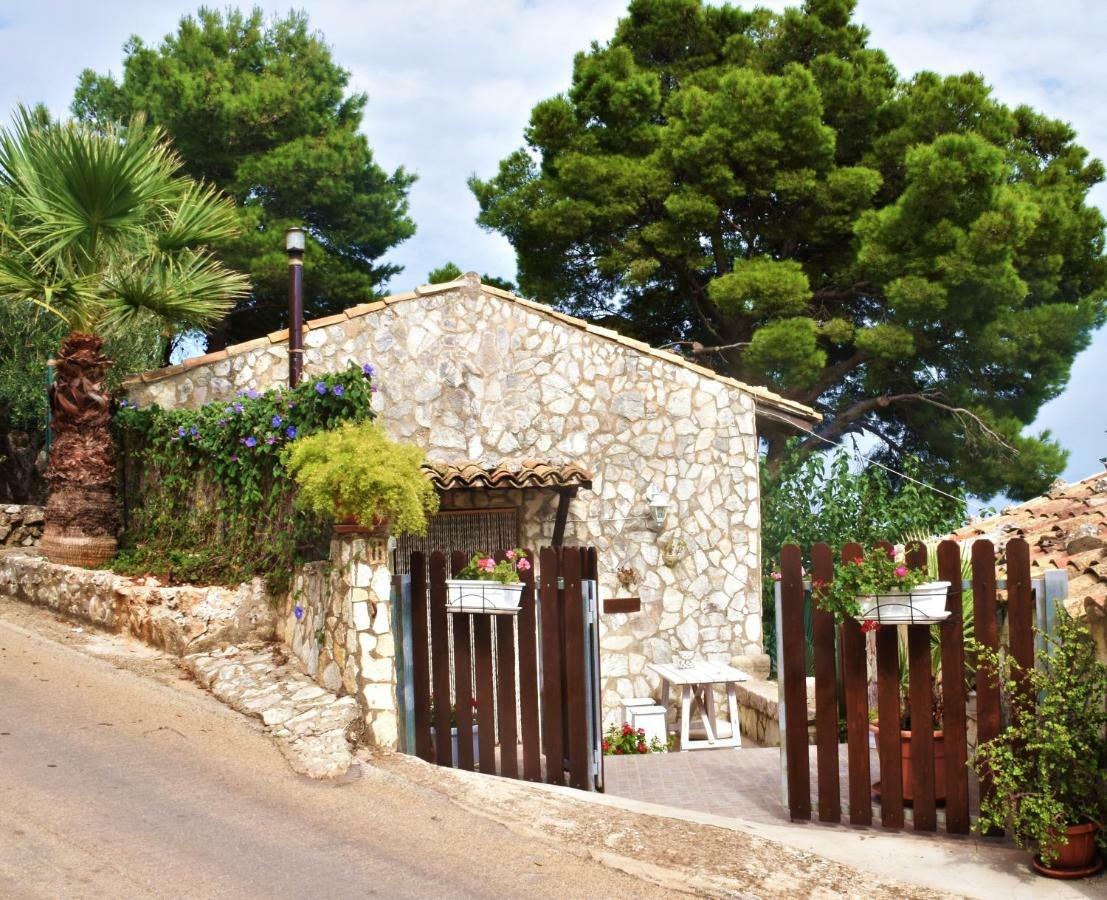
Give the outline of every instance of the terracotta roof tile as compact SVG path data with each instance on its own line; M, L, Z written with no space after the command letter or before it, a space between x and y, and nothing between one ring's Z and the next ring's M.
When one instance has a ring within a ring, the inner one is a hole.
M463 460L451 463L437 462L427 464L424 469L435 486L443 490L481 488L501 489L579 487L590 488L592 479L591 473L574 462L561 465L535 460L525 460L519 464L504 463L491 467L469 460Z
M1024 537L1030 545L1032 574L1054 569L1067 571L1069 576L1069 600L1066 605L1074 612L1082 612L1089 602L1098 607L1107 602L1107 473L1102 472L1075 483L1057 485L1046 496L1003 509L999 515L970 523L951 536L958 540L981 538L991 540L1001 549L1011 537Z

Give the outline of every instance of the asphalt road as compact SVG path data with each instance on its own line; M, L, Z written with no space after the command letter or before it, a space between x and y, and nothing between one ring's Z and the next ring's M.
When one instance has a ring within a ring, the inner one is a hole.
M343 784L321 784L293 775L271 742L258 730L189 683L143 677L0 619L0 897L219 897L223 898L472 897L654 897L666 892L553 844L518 834L409 784L356 777Z

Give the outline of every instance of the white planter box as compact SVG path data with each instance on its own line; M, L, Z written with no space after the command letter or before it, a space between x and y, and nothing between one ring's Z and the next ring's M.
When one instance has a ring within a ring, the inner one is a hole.
M447 610L451 612L468 613L515 614L519 612L523 583L503 584L493 581L454 579L447 579Z
M891 591L878 597L858 597L862 612L856 618L865 621L875 621L882 624L923 624L943 621L949 614L945 608L949 581L935 581L920 584L909 593L901 591Z
M452 757L451 764L453 767L457 767L459 763L458 748L458 731L456 727L451 727L451 753ZM475 767L479 762L479 725L474 724L472 731L473 753L473 761ZM432 746L436 746L435 742L436 730L433 726L430 730Z

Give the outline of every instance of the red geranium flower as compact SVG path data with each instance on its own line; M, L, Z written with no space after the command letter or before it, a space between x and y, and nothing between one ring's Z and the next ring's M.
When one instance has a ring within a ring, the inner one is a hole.
M643 742L638 742L637 749L638 753L643 754L647 753L648 749L647 745Z

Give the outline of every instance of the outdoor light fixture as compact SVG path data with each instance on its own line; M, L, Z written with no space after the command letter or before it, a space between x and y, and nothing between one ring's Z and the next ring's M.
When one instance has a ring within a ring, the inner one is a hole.
M646 496L651 516L656 527L661 528L664 524L666 515L670 502L668 495L652 485L647 489Z
M288 340L289 370L289 387L295 387L299 382L302 371L303 337L302 269L306 235L302 227L291 227L285 233L285 248L288 256L289 272L289 317Z
M291 227L286 232L286 241L285 243L286 251L299 251L301 254L305 248L305 233L303 228L297 227Z

